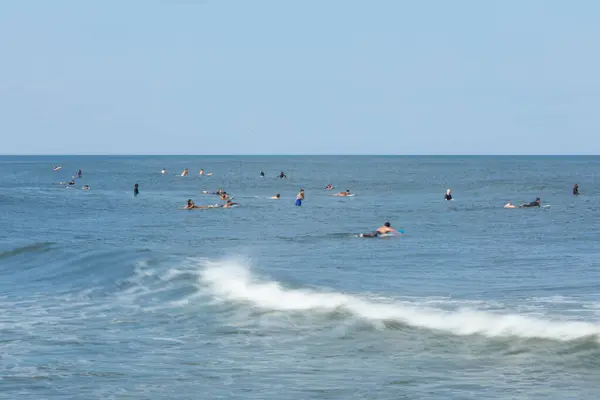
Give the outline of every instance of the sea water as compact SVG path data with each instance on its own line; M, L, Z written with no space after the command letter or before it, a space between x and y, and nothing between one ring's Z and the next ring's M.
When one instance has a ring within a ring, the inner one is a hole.
M0 398L13 399L414 399L597 399L600 395L600 264L599 157L232 157L202 156L54 157L0 157ZM223 202L201 191L227 190L240 205L232 209L182 210L189 198L199 206ZM387 221L406 232L403 237L358 238L360 232L371 232ZM531 202L538 196L549 209L503 209L505 202ZM294 207L295 195L303 188L307 196L301 207ZM69 181L82 168L83 175L72 188L58 182ZM348 189L357 195L349 198L327 196ZM451 188L455 201L443 201L447 188ZM579 183L581 196L572 196L573 184ZM133 184L140 184L140 196L133 197ZM331 193L323 190L329 182L336 187ZM201 167L213 176L199 176ZM189 177L179 176L188 167ZM288 179L277 178L282 170ZM278 192L281 200L269 199Z

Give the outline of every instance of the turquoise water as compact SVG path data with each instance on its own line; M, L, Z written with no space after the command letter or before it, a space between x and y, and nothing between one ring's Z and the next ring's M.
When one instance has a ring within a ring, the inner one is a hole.
M599 188L600 157L56 157L0 157L0 384L0 398L176 399L597 399L600 392L600 336ZM217 197L200 192L224 188L240 204L239 208L181 211L189 197L199 206L218 203ZM372 231L386 221L406 232L400 238L360 239L358 233ZM551 208L503 210L506 201L530 202L539 197ZM323 188L328 184L357 193L353 198L332 198ZM74 188L56 183L70 179L80 167L84 172ZM307 192L302 208L293 206L299 188ZM452 188L455 202L443 202L445 189ZM571 196L572 184L580 183L581 196ZM133 184L140 183L140 196L133 197ZM214 175L199 177L200 167ZM178 176L187 166L190 176ZM283 170L289 179L275 178ZM279 202L268 198L280 192Z

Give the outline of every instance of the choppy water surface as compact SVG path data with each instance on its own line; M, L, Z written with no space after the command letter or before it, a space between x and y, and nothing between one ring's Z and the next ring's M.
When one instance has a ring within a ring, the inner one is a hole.
M412 398L445 399L597 399L600 395L600 298L598 157L0 157L0 398L171 399L383 399ZM217 198L200 192L226 189L241 206L231 209L181 210L189 197L200 205L218 203ZM356 233L372 231L386 221L406 230L403 238L359 239ZM551 208L504 210L505 201L528 202L539 196ZM357 193L353 198L332 198L323 188L328 184ZM71 189L56 182L69 180L80 167L84 174ZM307 197L302 207L294 207L295 194L304 187ZM451 186L456 201L443 202L443 193ZM573 183L580 183L581 196L571 196ZM133 183L140 183L140 196L133 197ZM186 166L191 171L188 177L177 176ZM199 177L200 167L214 175ZM284 170L289 179L275 177ZM279 202L268 198L280 192Z

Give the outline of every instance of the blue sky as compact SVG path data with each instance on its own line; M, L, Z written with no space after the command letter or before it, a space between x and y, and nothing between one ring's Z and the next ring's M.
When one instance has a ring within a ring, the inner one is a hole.
M125 1L33 0L0 3L0 106L1 154L600 154L600 96L600 2L594 0L460 1L376 1L330 0L326 1L240 0L129 0Z

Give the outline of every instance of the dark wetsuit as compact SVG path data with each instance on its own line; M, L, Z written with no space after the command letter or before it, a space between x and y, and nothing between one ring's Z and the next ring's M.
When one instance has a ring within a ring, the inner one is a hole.
M573 189L573 195L579 195L578 186L575 186Z
M452 200L453 199L451 194L446 194L445 196L445 200L448 201Z
M521 205L521 207L540 207L540 203L536 201L533 202L532 202L525 204Z
M137 187L134 187L134 196L137 196L139 193L139 187L135 186Z
M265 175L263 171L261 171L260 174L261 177L264 177Z

